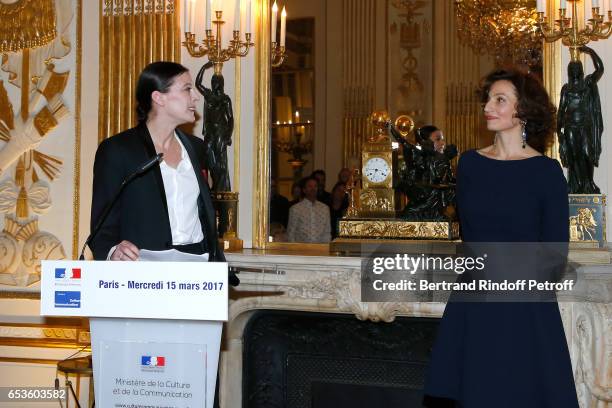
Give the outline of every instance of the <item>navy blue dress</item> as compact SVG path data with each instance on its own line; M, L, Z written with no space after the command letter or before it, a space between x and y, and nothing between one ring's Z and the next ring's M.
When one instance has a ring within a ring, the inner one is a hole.
M462 408L578 408L578 404L569 353L557 302L521 303L471 303L451 301L447 304L434 346L424 394L454 400ZM505 161L490 159L471 149L459 159L457 185L457 201L463 240L467 242L567 242L569 238L567 185L560 166L557 161L544 156Z

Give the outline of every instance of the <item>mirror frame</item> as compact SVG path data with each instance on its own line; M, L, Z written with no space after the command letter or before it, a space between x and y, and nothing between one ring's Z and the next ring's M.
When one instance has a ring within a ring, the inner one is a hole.
M269 212L271 141L271 114L270 81L271 77L270 50L270 12L271 8L270 0L260 0L257 32L258 44L256 56L255 87L255 109L254 172L254 186L252 212L253 248L258 249L288 251L298 253L321 253L329 250L329 244L290 243L268 242ZM560 96L562 73L562 46L559 40L553 43L545 43L543 53L543 83L556 106ZM547 15L555 15L559 0L555 0L547 3ZM556 137L554 143L547 155L558 160L558 143Z

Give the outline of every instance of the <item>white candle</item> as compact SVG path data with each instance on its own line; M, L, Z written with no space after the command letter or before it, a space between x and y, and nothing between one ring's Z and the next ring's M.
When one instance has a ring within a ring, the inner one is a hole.
M544 0L537 0L537 12L540 12L545 13L546 11L546 1Z
M206 0L206 30L211 30L212 28L211 17L212 19L212 7L211 0Z
M592 8L600 7L599 6L599 0L592 0Z
M251 32L251 0L248 0L247 2L246 17L246 32L249 33Z
M196 27L196 4L197 0L191 0L190 23L190 31L195 33Z
M275 1L272 8L271 35L272 42L277 42L276 36L277 28L277 19L278 7L276 1Z
M235 4L234 17L234 31L240 31L241 18L240 5L240 0L236 0Z
M560 7L561 9L565 9L567 8L566 1L567 0L561 0L560 3Z
M296 110L295 115L295 119L296 123L300 123L300 118L299 111Z
M286 32L286 18L287 14L285 8L284 6L281 15L281 34L280 47L285 46Z
M612 0L608 0L608 12L612 11Z
M187 32L190 30L190 27L188 23L189 17L188 19L189 14L190 0L184 0L184 10L183 23L184 31Z

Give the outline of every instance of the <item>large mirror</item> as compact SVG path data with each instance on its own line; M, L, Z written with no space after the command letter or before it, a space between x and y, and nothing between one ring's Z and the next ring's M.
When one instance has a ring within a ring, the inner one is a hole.
M416 127L435 124L441 130L446 142L455 144L460 152L489 144L493 138L484 128L480 112L480 104L475 93L480 79L500 62L490 55L479 55L458 37L454 1L358 0L286 0L278 5L287 9L286 59L282 65L259 77L269 92L268 109L262 109L262 123L267 124L266 153L259 156L267 160L269 175L262 201L267 198L269 211L260 217L265 225L260 226L261 234L255 245L268 248L318 248L313 243L327 243L334 238L334 224L346 208L347 201L342 183L346 181L347 169L361 168L361 144L373 130L369 117L374 110L386 110L392 121L400 115L409 115L414 119ZM312 219L310 231L293 232L288 218L292 208L313 193L311 175L319 180L315 185L317 202L323 202L330 214L329 222L322 220L320 209L313 205L296 210L294 216ZM266 0L262 7L271 7ZM331 223L326 231L325 222Z

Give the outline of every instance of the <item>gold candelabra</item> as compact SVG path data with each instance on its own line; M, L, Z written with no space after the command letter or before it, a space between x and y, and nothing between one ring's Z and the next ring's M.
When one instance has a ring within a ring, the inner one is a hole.
M286 35L286 22L287 14L284 6L281 13L280 43L277 42L277 26L278 6L275 0L272 7L271 26L271 39L272 43L271 48L271 63L272 67L279 67L284 62L286 55L286 49L285 45Z
M586 45L591 41L595 41L608 38L612 32L612 10L608 10L607 15L607 21L604 21L604 15L600 13L600 7L592 7L592 18L588 19L584 28L580 29L577 16L578 12L577 4L579 0L566 0L572 3L572 14L571 18L566 17L566 7L559 8L559 18L555 20L553 27L551 27L545 14L541 8L538 12L538 23L539 31L547 42L553 42L561 39L563 44L569 47L572 61L579 61L580 47Z
M277 151L291 154L292 157L286 161L293 167L295 181L302 177L302 169L308 161L303 158L304 155L309 154L312 150L313 144L311 136L313 123L309 121L305 123L293 123L273 124L272 128L278 131L288 130L284 136L277 133L276 137L272 138L274 147Z
M223 63L233 58L242 57L246 56L251 48L255 45L251 40L251 33L245 33L245 41L240 40L240 31L236 30L233 31L233 38L227 48L222 48L222 38L221 29L225 21L222 20L222 10L216 10L215 15L216 19L211 23L215 25L216 31L215 36L212 29L206 29L205 36L201 44L196 44L195 33L185 32L185 40L182 44L186 47L190 55L197 58L207 55L210 62L214 63L214 74L221 75Z
M271 49L271 57L272 61L271 63L272 67L278 67L282 65L286 57L286 48L284 45L280 45L276 42L272 42Z

